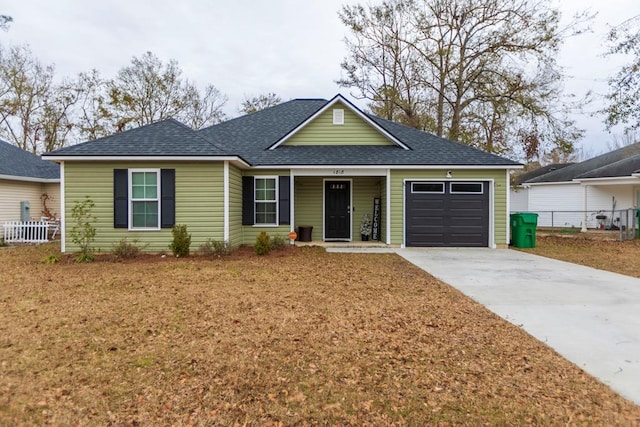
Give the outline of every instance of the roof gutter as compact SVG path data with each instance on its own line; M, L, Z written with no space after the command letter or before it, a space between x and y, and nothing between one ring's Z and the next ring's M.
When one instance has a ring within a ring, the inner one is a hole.
M579 182L582 185L614 185L637 184L640 178L640 174L634 174L627 176L609 177L573 179L575 182Z
M59 183L61 178L45 178L27 177L11 175L6 175L0 174L0 179L7 180L27 182L44 183Z
M475 170L500 169L506 170L515 169L522 169L524 165L457 165L453 164L433 165L408 164L392 165L382 164L360 165L339 164L323 165L301 165L293 164L289 165L275 164L268 164L266 165L257 165L252 167L252 169L272 169L276 168L299 169L325 169L329 170L338 169L414 169L432 170L453 169L477 169Z
M147 156L134 156L100 155L96 156L82 155L43 155L42 157L48 160L59 162L62 161L66 162L79 161L171 161L188 162L219 161L227 161L237 163L245 167L250 167L250 164L240 157L238 156Z

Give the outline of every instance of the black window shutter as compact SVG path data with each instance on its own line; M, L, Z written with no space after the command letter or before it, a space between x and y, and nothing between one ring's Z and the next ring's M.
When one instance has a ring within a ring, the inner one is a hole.
M128 169L114 169L114 228L128 228Z
M161 228L172 228L175 224L175 169L161 169Z
M250 176L244 176L242 179L242 225L253 225L254 221L254 177Z
M290 176L279 176L279 224L290 224Z

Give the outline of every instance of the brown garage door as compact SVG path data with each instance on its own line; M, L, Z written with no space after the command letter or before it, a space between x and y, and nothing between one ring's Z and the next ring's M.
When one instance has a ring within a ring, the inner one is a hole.
M407 246L480 247L488 247L489 233L489 182L429 181L411 181L406 184L405 242Z

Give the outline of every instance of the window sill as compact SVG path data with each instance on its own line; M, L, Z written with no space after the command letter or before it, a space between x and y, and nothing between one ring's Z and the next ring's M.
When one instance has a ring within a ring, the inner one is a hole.
M255 224L251 226L257 228L270 228L277 227L280 225L276 224Z

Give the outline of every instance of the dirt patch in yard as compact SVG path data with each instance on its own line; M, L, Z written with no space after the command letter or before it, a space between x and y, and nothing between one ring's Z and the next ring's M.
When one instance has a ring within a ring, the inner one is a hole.
M519 250L531 253L600 269L640 278L640 239L621 241L613 239L602 233L580 234L539 236L536 240L536 248Z
M245 248L226 259L151 257L117 263L107 256L92 264L59 263L46 265L40 261L55 250L50 246L5 249L0 252L0 424L65 425L556 425L630 425L640 423L640 408L625 400L537 340L393 254L335 254L311 247L290 249L260 258Z

